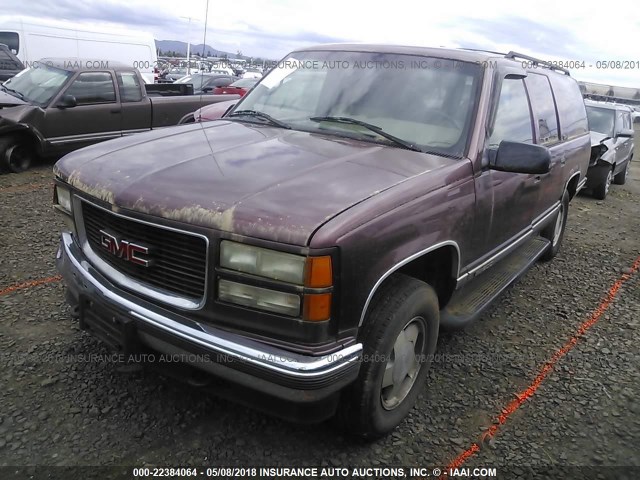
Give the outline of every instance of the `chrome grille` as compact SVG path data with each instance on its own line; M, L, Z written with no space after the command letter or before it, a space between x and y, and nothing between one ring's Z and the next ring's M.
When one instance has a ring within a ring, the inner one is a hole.
M82 214L87 240L93 252L109 265L126 276L171 294L198 300L204 298L206 285L207 242L204 238L143 223L117 215L88 203L82 201ZM146 258L150 260L150 265L146 267L129 262L110 253L102 246L100 230L105 230L131 242L139 243L149 248L149 253Z

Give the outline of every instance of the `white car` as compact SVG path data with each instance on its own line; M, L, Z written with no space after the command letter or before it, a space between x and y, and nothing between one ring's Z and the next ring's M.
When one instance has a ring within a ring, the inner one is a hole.
M261 72L259 70L250 68L246 69L242 76L243 79L250 78L255 78L259 79L263 76Z

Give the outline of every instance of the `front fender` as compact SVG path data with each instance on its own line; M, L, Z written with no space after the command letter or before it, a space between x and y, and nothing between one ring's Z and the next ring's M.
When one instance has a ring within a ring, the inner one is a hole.
M590 157L589 168L594 167L597 165L602 165L607 164L612 165L615 160L615 150L609 149L607 145L603 144L597 144L591 146L591 152Z
M45 154L46 144L46 140L40 131L31 125L12 121L12 120L0 117L0 137L2 137L17 133L27 135L33 139L36 148L39 155Z

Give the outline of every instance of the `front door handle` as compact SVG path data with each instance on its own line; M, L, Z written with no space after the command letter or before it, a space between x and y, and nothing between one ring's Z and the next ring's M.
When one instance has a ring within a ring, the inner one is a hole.
M121 108L117 107L119 108L112 108L110 111L110 113L119 113L121 112Z

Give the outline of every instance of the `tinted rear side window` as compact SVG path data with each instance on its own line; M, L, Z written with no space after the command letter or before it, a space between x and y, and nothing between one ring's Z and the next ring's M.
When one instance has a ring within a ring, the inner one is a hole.
M121 101L125 103L132 102L137 102L142 100L142 91L137 75L133 72L117 72L116 75Z
M574 79L566 75L554 74L549 76L551 83L557 106L560 123L560 132L562 141L570 140L580 136L588 132L588 124L584 102L583 98L577 83Z
M0 44L4 44L8 46L9 49L13 51L13 53L18 54L19 52L19 37L18 33L14 32L0 31Z
M538 137L537 143L543 145L548 145L558 142L559 136L556 109L548 78L546 76L538 74L529 74L525 81L531 102L534 118L534 125L536 126Z
M531 116L526 90L522 79L513 79L505 78L502 83L501 90L494 122L488 145L497 147L502 140L517 142L533 143Z

